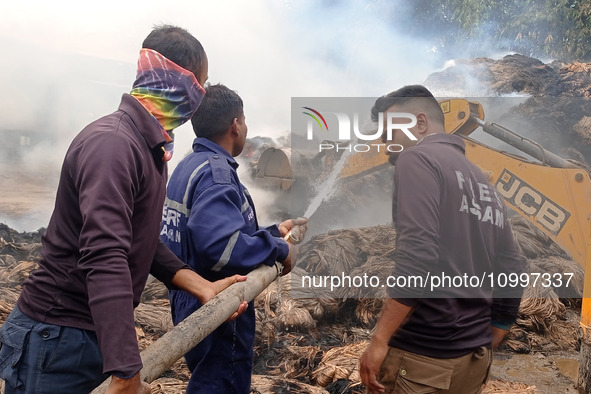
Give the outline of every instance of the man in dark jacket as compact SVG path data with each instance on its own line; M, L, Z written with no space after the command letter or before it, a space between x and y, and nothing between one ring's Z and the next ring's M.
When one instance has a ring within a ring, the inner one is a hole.
M66 154L61 172L54 211L43 239L42 258L37 269L26 280L16 307L0 330L0 375L6 382L6 393L88 393L110 375L112 379L107 393L150 393L149 384L140 381L139 372L142 367L134 324L134 311L150 273L168 286L183 288L204 302L240 278L236 277L213 283L206 281L175 256L158 239L167 175L167 163L172 153L173 129L190 119L202 100L208 67L205 53L199 41L182 28L162 26L153 30L144 41L138 65L137 77L130 94L124 94L118 110L90 124L76 136Z
M161 235L163 240L179 258L186 262L206 279L217 280L236 274L246 274L260 264L273 265L278 261L284 263L284 273L290 272L293 247L282 239L294 225L305 225L306 219L289 220L277 225L264 228L259 227L253 201L246 187L241 183L237 173L238 164L234 158L242 152L246 141L247 127L241 98L233 91L222 85L208 86L204 101L191 120L196 136L192 152L175 168L168 185ZM255 327L255 312L252 306L237 319L223 324L188 353L185 357L192 374L186 393L250 393ZM176 325L201 306L202 302L186 291L176 290L170 293L173 321Z
M418 140L412 141L396 131L393 142L404 146L402 153L390 155L390 160L395 166L393 206L392 214L397 234L394 277L411 279L423 285L390 288L372 339L360 362L361 379L370 392L404 393L427 392L466 394L480 392L486 380L492 359L491 348L497 346L516 317L522 292L522 288L491 288L491 283L476 283L474 279L483 280L499 274L521 274L524 268L524 259L518 252L507 218L506 210L501 199L480 169L465 158L463 141L460 137L444 133L444 114L437 101L427 89L419 85L406 87L377 99L371 115L377 121L379 113L410 113L416 117L416 125L409 129Z

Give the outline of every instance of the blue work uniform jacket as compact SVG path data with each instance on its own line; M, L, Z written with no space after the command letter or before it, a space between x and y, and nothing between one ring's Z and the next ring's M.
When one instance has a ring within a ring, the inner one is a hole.
M289 253L289 246L281 237L277 225L260 230L257 220L254 205L248 191L240 181L236 172L238 165L232 156L216 143L204 138L197 138L193 144L193 152L180 162L174 171L168 184L160 235L162 240L177 256L205 278L212 281L235 274L246 274L260 264L272 265L277 261L284 261ZM186 393L220 393L224 392L249 393L252 370L255 323L254 305L251 301L248 309L233 321L224 323L184 356L192 373ZM183 290L170 290L170 300L173 323L178 324L202 305L196 298Z
M271 226L263 229L259 228L253 202L247 189L240 181L236 171L238 164L230 154L217 144L205 138L196 138L193 145L193 152L180 162L169 180L163 214L163 221L161 229L161 239L179 258L208 280L215 280L235 274L246 274L259 264L273 265L275 261L282 261L286 259L289 252L288 244L281 238L277 226Z
M238 164L230 154L217 144L205 138L197 138L193 145L193 152L181 161L174 171L168 183L161 230L161 239L180 259L188 264L203 277L212 281L236 274L246 274L260 264L272 265L277 261L285 261L289 252L288 244L281 238L277 225L260 230L257 221L255 207L247 189L241 184L236 171ZM249 393L256 319L252 301L248 309L234 321L224 323L184 356L192 374L186 393L230 392ZM170 290L170 298L173 321L175 326L202 305L193 295L181 290Z

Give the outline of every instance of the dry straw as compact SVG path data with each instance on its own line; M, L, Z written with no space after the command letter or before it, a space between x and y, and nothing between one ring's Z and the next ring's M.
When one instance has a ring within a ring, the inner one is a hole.
M257 325L255 349L258 359L264 360L267 376L253 375L252 393L290 392L295 393L327 393L321 386L344 383L350 389L359 389L358 360L368 341L385 296L385 290L379 289L375 294L365 289L352 289L329 292L324 289L308 289L308 297L300 297L302 276L307 275L381 275L390 273L395 263L393 259L395 232L390 226L378 226L334 231L316 236L300 247L300 257L292 273L273 283L255 299L255 310ZM542 272L557 274L566 280L566 273L574 273L571 283L573 291L566 295L560 288L537 286L530 286L525 289L517 322L510 331L506 345L518 352L528 352L534 349L574 349L577 343L575 319L569 318L574 312L566 307L580 304L584 278L583 270L546 236L528 222L515 217L511 222L517 242L528 259L527 268L529 273ZM40 244L29 245L0 239L0 323L4 321L16 302L23 281L36 266ZM152 280L147 286L140 305L136 310L136 330L140 348L144 348L172 327L167 291L163 284ZM190 374L184 363L178 362L165 373L166 377L152 383L152 393L183 393ZM492 380L483 393L535 393L536 387ZM21 258L30 255L31 259Z

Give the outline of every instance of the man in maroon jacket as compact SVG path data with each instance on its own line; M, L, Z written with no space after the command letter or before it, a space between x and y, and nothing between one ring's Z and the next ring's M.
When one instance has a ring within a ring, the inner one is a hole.
M90 124L75 137L66 154L61 172L54 211L43 239L42 258L37 269L26 280L16 307L0 330L0 375L6 382L6 393L88 393L108 376L113 377L107 393L150 393L149 384L140 381L139 372L142 367L134 324L134 309L138 304L149 274L153 275L168 286L184 289L204 303L224 288L245 277L236 276L212 283L199 276L173 254L158 238L167 178L167 162L172 155L173 129L190 119L202 100L208 72L207 58L200 42L185 30L174 26L162 26L153 30L144 41L138 64L137 77L130 94L124 94L118 110Z
M377 121L379 113L408 113L416 116L416 125L409 129L418 141L412 141L399 131L395 131L393 142L404 145L402 153L390 155L390 160L395 166L393 206L392 213L397 234L394 277L406 279L407 287L388 287L388 295L371 341L360 361L361 379L370 392L404 393L427 392L465 394L480 392L486 380L492 359L491 348L499 344L517 315L522 288L492 288L491 283L476 283L497 274L523 273L524 261L516 246L502 201L481 170L465 158L463 138L445 133L443 113L437 101L425 87L416 85L402 88L378 99L372 109L372 117Z

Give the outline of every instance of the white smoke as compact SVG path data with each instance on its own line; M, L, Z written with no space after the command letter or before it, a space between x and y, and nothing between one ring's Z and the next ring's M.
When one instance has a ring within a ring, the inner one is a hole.
M3 48L0 79L4 91L0 103L0 135L7 144L16 143L10 139L28 133L45 135L48 146L38 154L23 156L30 167L59 169L65 149L75 134L91 121L116 109L122 93L128 92L135 76L136 59L142 41L155 24L168 23L184 27L201 41L209 57L209 82L220 82L237 91L244 100L250 136L263 135L277 138L290 132L290 97L380 96L405 84L423 82L430 72L440 69L444 63L430 43L410 37L396 28L395 20L406 17L395 12L402 1L284 1L245 1L203 2L177 1L107 1L91 3L72 1L49 2L24 0L5 4L0 15L0 43ZM190 149L194 137L189 123L176 130L177 140L171 170ZM17 226L17 230L33 230L47 224L44 216L33 225ZM11 164L0 158L4 174L11 174ZM6 222L9 213L0 211L0 222ZM48 188L56 187L54 179Z

